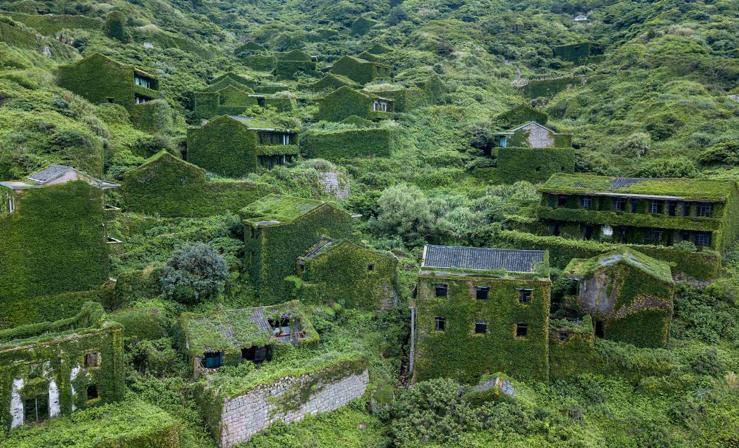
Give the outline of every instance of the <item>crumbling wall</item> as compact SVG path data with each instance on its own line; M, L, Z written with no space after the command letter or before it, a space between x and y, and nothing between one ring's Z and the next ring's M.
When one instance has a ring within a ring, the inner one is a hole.
M244 395L225 400L222 413L220 443L222 447L227 448L248 441L251 437L277 421L289 423L301 420L307 415L333 411L362 396L369 382L368 371L359 372L325 383L320 382L316 383L313 375L305 375L297 378L287 377L252 390ZM310 395L301 403L298 399L306 390Z

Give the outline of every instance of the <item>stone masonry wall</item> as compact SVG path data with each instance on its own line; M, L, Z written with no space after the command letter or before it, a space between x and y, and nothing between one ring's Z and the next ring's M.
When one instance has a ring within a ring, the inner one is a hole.
M299 421L307 415L333 411L362 396L369 382L368 372L366 370L360 374L348 376L327 384L318 384L316 389L302 405L298 406L291 401L300 399L301 393L296 397L290 396L297 390L302 391L304 387L309 387L313 381L309 375L298 378L288 377L274 383L262 386L236 398L226 399L222 414L220 442L223 448L229 448L239 443L245 442L274 422L281 421L288 423Z

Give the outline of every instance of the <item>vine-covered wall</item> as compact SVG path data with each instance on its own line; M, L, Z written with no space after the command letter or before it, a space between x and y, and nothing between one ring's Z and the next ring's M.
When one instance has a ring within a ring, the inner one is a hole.
M356 157L385 157L390 156L395 147L395 134L391 129L383 128L365 128L334 131L314 131L306 133L301 142L305 156L309 158L320 158L333 161Z
M17 197L15 213L0 217L0 304L20 300L31 300L35 297L53 295L66 292L93 290L108 278L108 248L105 240L103 195L102 191L82 181L74 181L66 184L27 190Z
M11 404L14 393L25 399L40 396L58 399L58 409L49 399L51 414L64 415L90 406L117 401L123 398L124 390L123 340L123 327L116 323L105 323L102 307L98 303L88 302L76 316L62 321L40 323L8 330L0 331L0 426L8 430L13 424ZM89 353L99 353L99 360L96 364L85 366L85 355ZM98 395L89 399L87 392L90 385L95 385Z
M370 249L348 241L342 241L335 244L325 252L306 260L302 278L304 282L298 293L301 302L318 303L338 303L345 307L372 310L391 307L397 299L397 258L391 254Z
M467 383L476 383L482 374L501 372L517 377L548 380L548 341L551 281L546 280L447 275L421 275L418 285L416 304L417 316L417 339L415 377L417 381L438 377L451 377ZM490 287L488 300L476 300L476 286ZM533 289L529 303L519 302L519 288ZM447 297L435 297L436 284L448 284ZM475 325L478 320L487 323L487 333L475 334ZM527 325L527 336L516 337L517 326L520 322ZM436 316L446 319L444 331L436 331Z
M383 64L371 61L367 61L351 56L344 56L333 65L331 72L336 74L343 75L361 84L365 84L378 78L388 78L390 75L390 68Z
M555 172L574 172L575 164L575 151L570 148L531 148L515 147L513 148L500 148L498 152L497 166L500 178L506 183L513 183L517 181L524 180L534 183L544 182Z
M25 297L13 299L4 299L0 301L0 329L12 328L18 326L70 317L76 314L84 303L90 301L103 302L102 293L98 288L94 290L64 293L60 294L35 297Z
M269 185L244 181L207 181L204 170L180 159L162 150L141 166L126 173L123 183L122 195L125 208L129 211L169 217L201 217L230 211L235 212L259 198L275 190Z
M319 103L319 111L317 117L318 120L332 121L340 121L350 116L357 116L363 118L371 118L371 108L372 100L369 96L348 87L342 87L325 96Z
M256 132L250 130L240 122L228 116L221 116L210 121L201 128L188 128L187 148L188 147L187 157L189 161L211 172L229 177L240 177L256 170L258 165L256 148L258 143Z
M583 83L583 79L578 77L564 77L562 78L536 80L530 80L523 90L524 95L529 98L548 97L553 96L562 91Z
M348 213L329 204L324 203L289 222L267 225L258 225L248 221L250 212L242 210L242 216L247 218L245 237L246 265L263 303L272 304L281 302L289 298L291 291L284 278L295 274L297 259L301 256L323 236L327 236L338 239L351 237L352 219ZM280 207L279 195L264 198L275 202L275 207ZM265 215L265 220L271 219Z
M520 105L511 109L496 116L496 120L504 127L513 127L525 122L533 121L546 126L548 119L548 113L538 110L526 105Z

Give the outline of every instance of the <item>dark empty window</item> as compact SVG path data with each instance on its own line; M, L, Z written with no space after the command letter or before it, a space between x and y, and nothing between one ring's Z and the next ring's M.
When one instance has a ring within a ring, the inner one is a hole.
M626 207L626 199L622 198L616 198L614 202L614 209L617 211L625 211Z
M278 318L272 319L268 319L268 323L272 329L273 335L277 337L282 337L289 336L292 334L290 318L287 316L283 316Z
M683 203L682 208L682 215L685 216L690 216L691 212L691 204L689 203Z
M658 230L649 230L647 234L647 243L652 244L660 244L662 240L662 231Z
M668 215L671 216L676 216L677 214L677 203L673 202L669 202L671 203L668 203Z
M602 338L604 337L604 325L603 321L597 320L596 319L595 326L595 336Z
M570 336L568 331L559 331L558 334L558 339L561 341L568 341Z
M525 323L519 323L517 324L516 325L516 337L526 337L528 332L528 325Z
M100 353L98 352L92 352L85 354L84 363L85 368L95 368L100 366Z
M590 197L582 197L581 200L581 207L587 209L591 209L592 207L592 198Z
M438 331L445 331L445 318L443 317L435 317L435 330Z
M699 204L696 211L696 216L701 217L708 217L712 216L713 210L712 204L706 204Z
M370 271L374 271L375 266L373 265L375 264L368 264L367 266L367 270Z
M448 292L448 286L445 284L439 284L435 285L435 293L436 297L446 297Z
M711 244L711 234L707 232L697 232L696 235L695 242L696 246L704 247L706 246L710 246Z
M86 391L86 396L88 401L91 400L97 399L99 396L97 386L94 384L89 384Z
M584 239L589 240L591 240L593 236L594 230L593 226L589 225L585 225L583 229L583 235Z
M660 213L661 203L658 201L651 201L650 204L650 213L655 214L656 214Z
M201 363L204 368L218 368L222 366L224 361L224 352L206 352L203 357Z
M567 201L567 196L558 196L557 199L557 206L562 207L566 205Z
M483 334L487 333L487 323L484 321L478 321L476 322L475 323L475 327L474 332L477 334Z
M532 289L523 289L523 288L518 290L519 296L519 302L522 303L528 303L530 302L532 297L533 291Z
M489 296L490 287L476 287L476 299L479 300L487 300Z
M261 347L253 346L248 348L243 348L241 352L243 359L259 364L267 360L267 361L271 360L271 346L263 346Z
M637 213L638 209L639 201L635 200L632 199L630 203L630 209L631 213Z
M33 423L47 420L49 416L48 405L48 395L44 394L31 398L23 400L24 422L27 423Z

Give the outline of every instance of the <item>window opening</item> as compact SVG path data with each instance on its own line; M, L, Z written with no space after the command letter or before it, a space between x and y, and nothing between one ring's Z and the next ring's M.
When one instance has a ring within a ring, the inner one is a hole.
M487 300L489 296L490 287L476 287L476 299L479 300Z
M478 321L476 322L475 323L475 327L474 332L477 334L483 334L487 333L487 323L484 321Z
M516 326L516 337L525 337L527 336L528 328L528 324L524 323L518 323Z
M523 289L523 288L518 290L519 292L519 302L522 303L528 303L531 301L533 290L531 289Z
M445 318L443 317L435 317L435 330L438 331L445 331Z
M435 285L435 293L436 297L446 297L448 293L448 286L445 284L439 284Z

